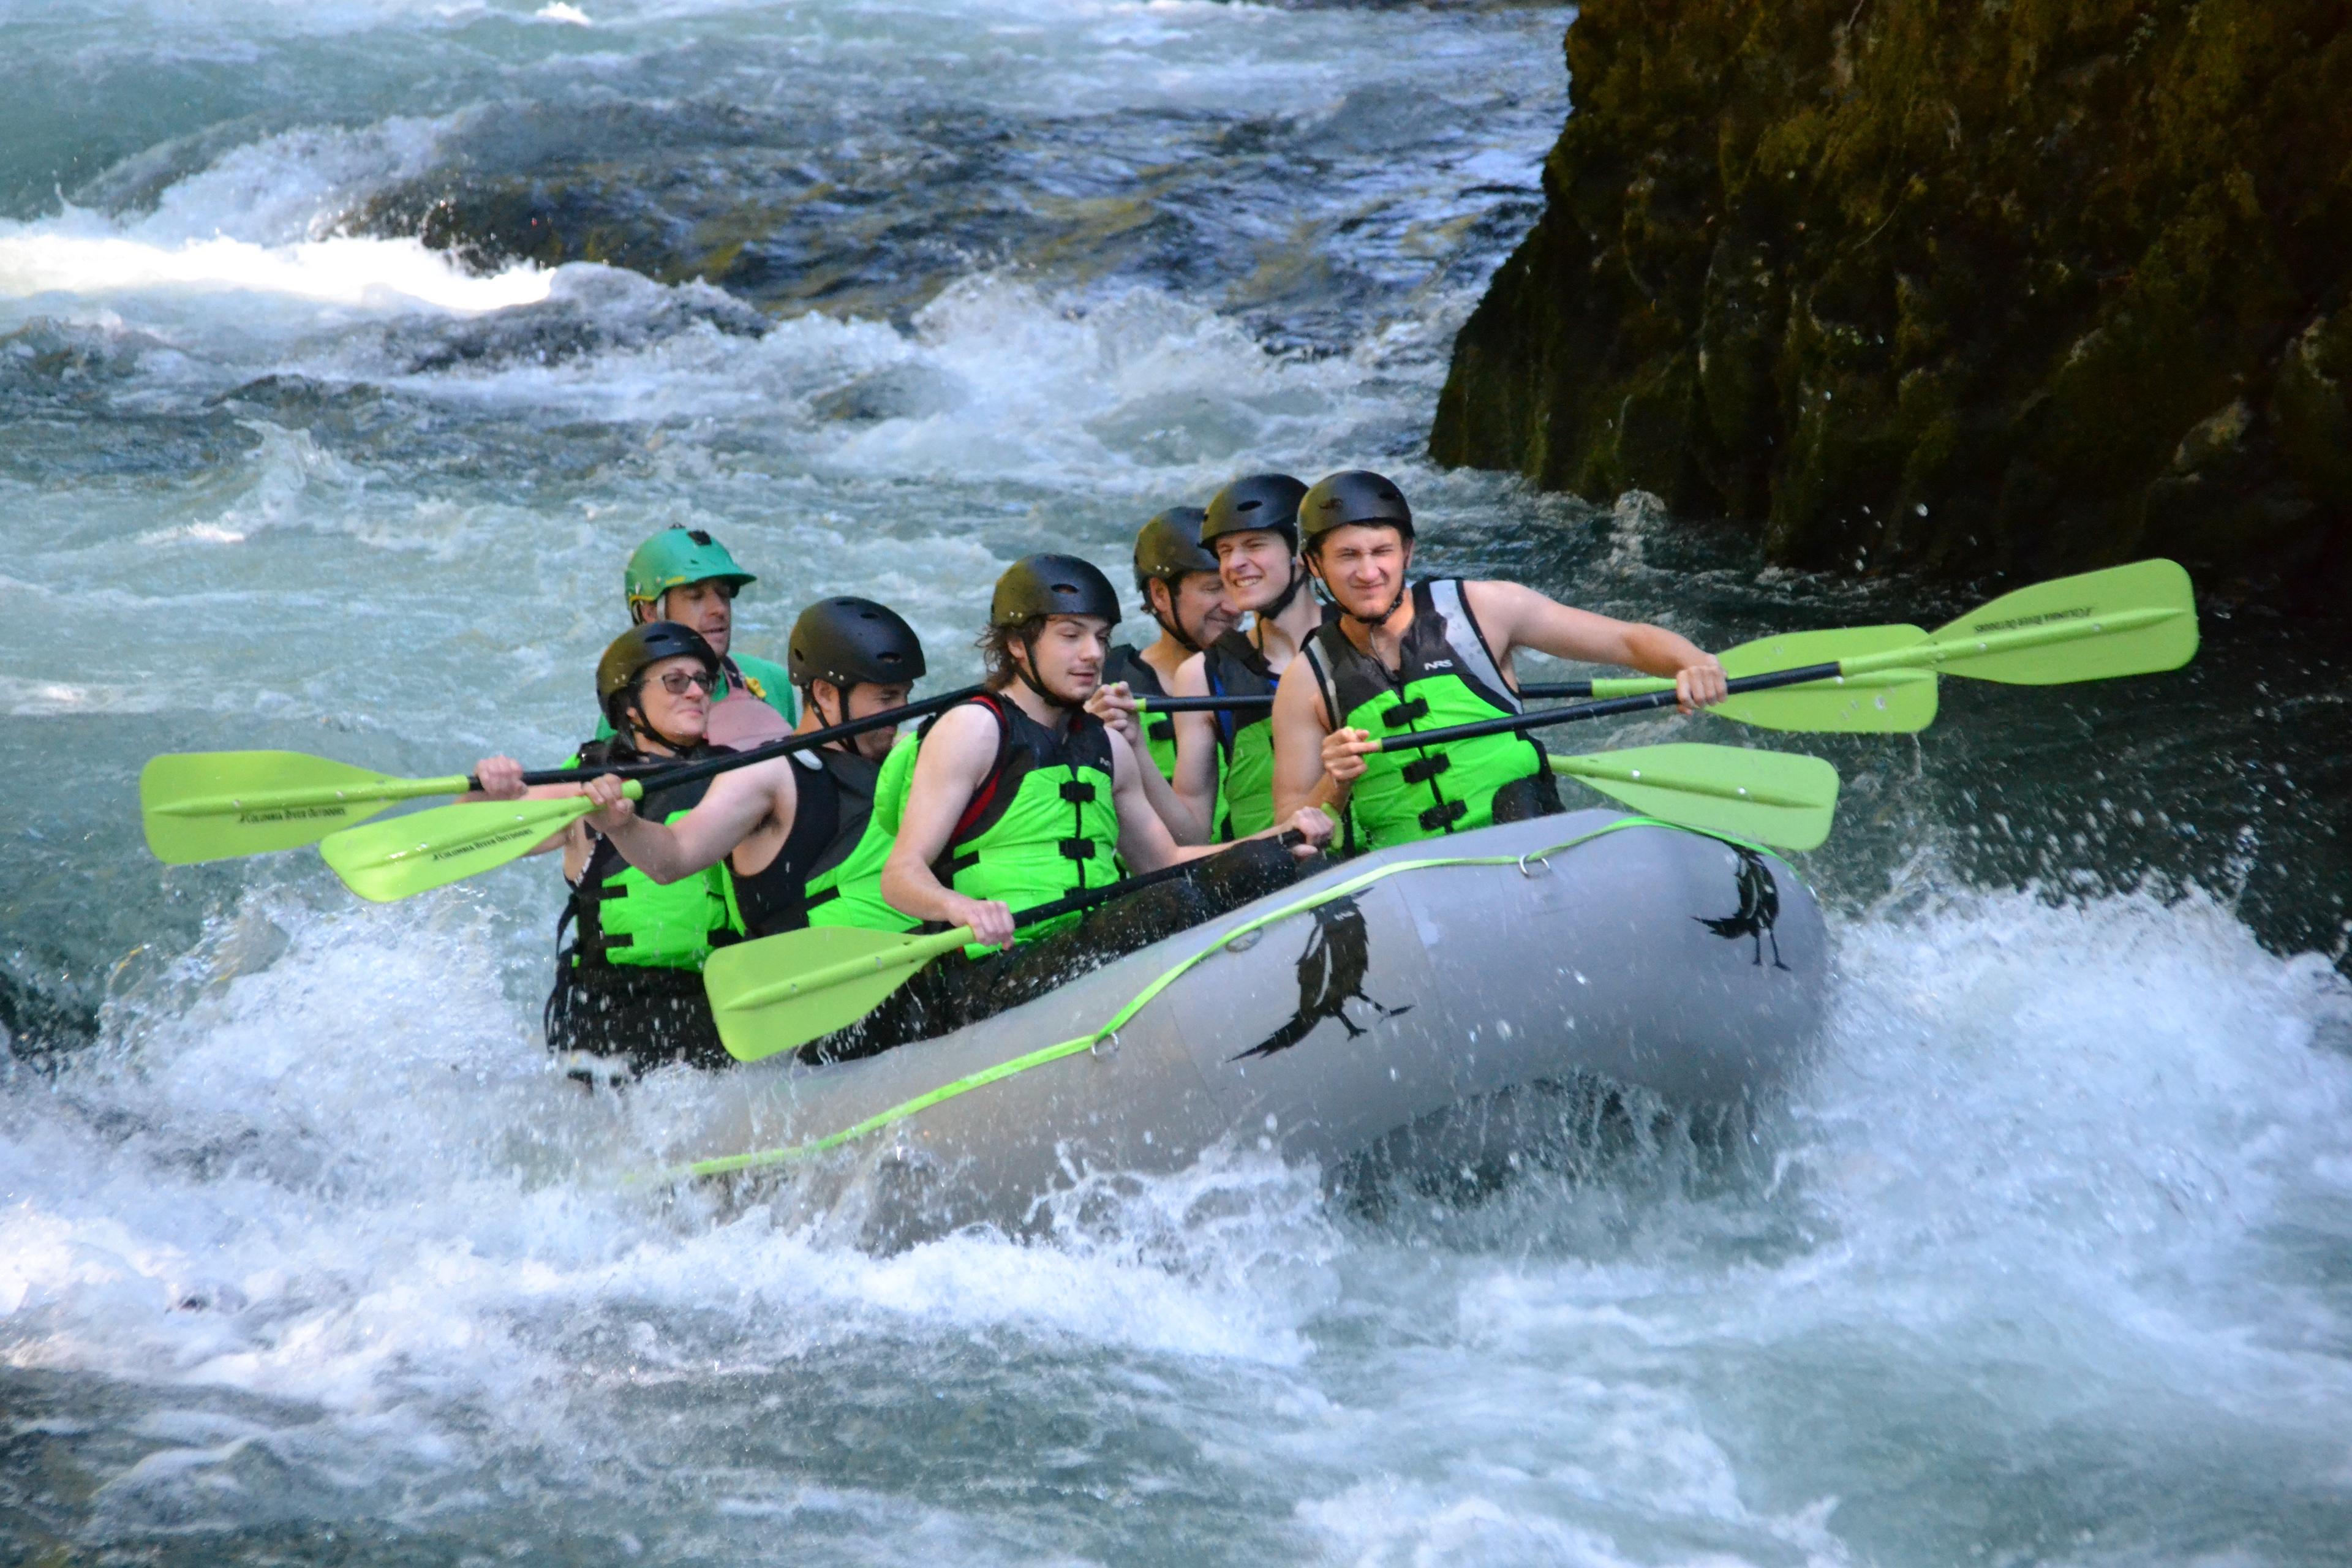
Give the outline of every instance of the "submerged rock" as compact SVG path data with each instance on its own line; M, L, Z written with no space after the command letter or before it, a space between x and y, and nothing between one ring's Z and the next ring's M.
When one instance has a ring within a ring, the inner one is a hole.
M1574 110L1544 172L1548 208L1460 334L1430 445L1440 462L1504 468L1601 500L1634 487L1659 492L1677 512L1759 519L1772 560L1803 566L2046 573L2170 553L2210 581L2243 580L2304 600L2352 584L2352 43L2340 5L2301 0L1793 0L1784 5L1591 0L1567 32Z

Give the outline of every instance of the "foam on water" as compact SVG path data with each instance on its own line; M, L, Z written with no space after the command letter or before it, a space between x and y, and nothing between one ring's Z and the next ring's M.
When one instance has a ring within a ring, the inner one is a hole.
M2352 990L2322 962L2270 957L2211 900L2070 902L1952 890L1841 923L1836 1022L1822 1064L1788 1105L1765 1109L1747 1146L1692 1160L1676 1133L1569 1176L1531 1178L1427 1231L1321 1203L1316 1173L1231 1156L1166 1181L1099 1181L1066 1200L1045 1243L965 1234L881 1258L771 1216L613 1184L701 1091L680 1071L620 1098L589 1096L550 1072L476 900L450 895L395 911L322 913L289 894L256 898L178 969L112 1011L109 1044L47 1080L19 1071L1 1100L0 1349L9 1366L171 1388L140 1430L162 1446L114 1485L194 1510L267 1432L295 1477L342 1466L345 1490L496 1470L553 1437L625 1444L646 1383L784 1379L893 1342L945 1347L979 1335L1038 1399L1072 1355L1150 1379L1234 1364L1265 1420L1240 1431L1218 1399L1155 1409L1219 1468L1284 1473L1292 1528L1332 1557L1357 1562L1777 1563L1911 1560L2021 1525L1960 1473L1887 1488L1871 1456L1890 1442L1997 1454L2038 1487L2032 1528L2080 1517L2128 1558L2230 1487L2262 1507L2346 1508L2352 1295L2297 1240L2352 1226L2352 1176L2340 1135L2352 1111ZM2099 1455L2118 1444L2166 1484L2119 1510L2098 1494ZM793 1422L791 1403L764 1414L722 1398L723 1420ZM228 1412L205 1389L260 1399Z

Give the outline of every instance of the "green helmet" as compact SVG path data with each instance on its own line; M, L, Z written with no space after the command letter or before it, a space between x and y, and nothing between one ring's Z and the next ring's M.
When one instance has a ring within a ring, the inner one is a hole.
M1306 484L1288 475L1268 473L1244 477L1224 487L1210 500L1200 539L1203 546L1212 546L1213 539L1228 533L1267 530L1283 535L1295 552L1298 543L1297 519L1301 499L1308 492Z
M698 632L675 622L658 621L634 626L611 642L599 659L596 675L599 701L608 721L616 730L624 730L623 714L646 669L671 657L696 657L716 679L721 668L720 658Z
M673 526L645 541L630 557L625 576L625 595L633 614L636 604L656 602L670 588L709 580L722 581L737 591L757 580L736 563L727 550L706 531Z
M1414 538L1412 511L1397 485L1381 475L1365 470L1346 470L1325 477L1305 494L1298 510L1305 544L1311 550L1322 536L1342 526L1383 524L1395 527L1407 542Z
M1147 584L1155 579L1169 583L1171 588L1183 577L1193 573L1217 574L1219 567L1215 557L1202 546L1201 531L1207 514L1199 508L1179 507L1163 511L1147 521L1137 537L1133 554L1138 588L1149 598Z
M1042 553L1023 558L1003 573L993 589L989 625L1000 628L1019 628L1055 615L1094 616L1116 626L1122 616L1118 597L1108 578L1090 563L1067 554Z

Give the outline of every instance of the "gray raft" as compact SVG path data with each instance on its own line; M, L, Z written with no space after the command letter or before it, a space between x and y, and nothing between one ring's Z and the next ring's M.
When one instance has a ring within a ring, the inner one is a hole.
M1426 1142L1447 1163L1511 1152L1482 1145L1514 1136L1511 1118L1476 1115L1476 1108L1525 1086L1597 1079L1649 1090L1674 1106L1731 1102L1770 1089L1790 1073L1821 1027L1826 970L1824 926L1814 899L1788 865L1769 853L1601 808L1517 823L1367 855L1084 976L1053 994L947 1037L854 1062L811 1068L787 1058L728 1075L707 1122L665 1152L709 1174L741 1169L792 1173L793 1207L833 1211L848 1202L869 1237L904 1239L982 1221L1017 1230L1037 1225L1048 1198L1093 1173L1178 1171L1220 1142L1337 1165L1435 1117L1472 1131Z

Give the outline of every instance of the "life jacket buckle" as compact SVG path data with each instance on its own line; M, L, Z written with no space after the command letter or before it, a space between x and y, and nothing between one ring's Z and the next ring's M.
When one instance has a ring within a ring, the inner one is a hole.
M1064 857L1074 861L1090 860L1096 856L1097 846L1092 838L1072 837L1057 841L1058 851Z
M1401 768L1401 776L1404 782L1413 784L1424 784L1450 768L1453 757L1445 752L1424 752L1419 759Z
M1090 782L1080 780L1070 780L1063 783L1059 787L1060 798L1068 803L1080 805L1092 803L1097 797L1096 786Z
M1410 700L1393 706L1381 715L1383 725L1392 729L1405 725L1427 716L1430 708L1427 697L1416 697Z

